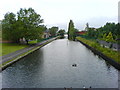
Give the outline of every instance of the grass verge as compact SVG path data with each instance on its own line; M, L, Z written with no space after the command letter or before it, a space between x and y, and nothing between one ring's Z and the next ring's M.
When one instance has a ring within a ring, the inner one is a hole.
M117 52L119 51L113 51L112 49L103 47L101 45L94 41L88 40L84 38L80 37L76 37L77 40L79 40L88 45L99 51L108 57L114 60L118 63L120 64L120 59L119 56L120 58L120 53Z
M22 54L16 57L15 58L8 61L2 64L0 64L0 68L4 69L6 67L17 61L22 58L33 52L47 44L53 41L54 40L51 40L41 45L36 47L31 50L29 50L29 51Z
M0 50L2 54L0 55L3 56L16 51L24 48L28 47L28 45L24 45L13 43L0 43L0 47L2 47L2 50Z

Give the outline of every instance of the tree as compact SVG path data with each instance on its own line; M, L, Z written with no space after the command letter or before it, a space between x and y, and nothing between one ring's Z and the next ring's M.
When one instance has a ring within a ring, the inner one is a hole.
M72 20L70 20L68 30L68 39L71 40L75 40L75 34L76 36L75 31L74 24Z
M95 37L95 32L96 34L95 28L88 28L88 29L87 33L89 37Z
M58 27L54 27L56 26L49 28L49 29L51 36L56 36L57 35Z
M18 16L18 22L20 23L19 28L22 32L21 35L21 37L24 37L28 42L28 39L35 39L39 38L39 33L41 32L39 24L40 25L43 21L44 20L40 18L42 17L33 10L35 9L29 8L28 10L26 9L22 9L22 7L18 13L17 12Z
M62 29L58 31L58 33L63 39L64 37L65 31L66 30Z
M46 29L47 31L47 27L43 25L41 25L37 28L38 34L38 39L41 39L43 34L45 31Z
M110 31L106 38L107 43L108 42L112 42L113 41L113 37L111 32Z
M16 15L13 13L6 13L3 20L2 19L3 34L3 38L9 40L16 42L19 42L20 37L21 38L25 38L28 43L28 39L36 39L40 38L41 35L46 28L44 25L40 25L43 21L44 20L40 18L42 17L34 11L35 10L31 8L27 9L22 9L22 7L18 13L17 14L17 18Z
M117 34L118 36L118 30L117 32L118 28L117 30L117 24L113 23L106 23L106 25L102 26L104 27L99 28L99 36L100 38L104 37L100 35L102 35L106 34L104 33L109 34L109 32L111 32L114 40L115 39L116 39Z
M11 12L12 13L6 13L3 20L2 21L2 26L3 32L2 30L3 34L3 37L2 38L4 39L16 41L16 38L13 38L17 35L15 34L16 26L16 15L15 14Z
M116 40L120 35L120 31L119 27L120 29L120 24L110 23L106 23L104 26L94 30L94 27L92 31L92 27L91 29L89 28L87 32L88 36L93 37L100 39L103 39L103 36L105 41L106 40L105 37L104 37L106 33L106 37L109 33L110 31L112 34L113 40Z
M116 24L117 29L116 30L117 34L116 32L117 40L119 38L120 40L120 23Z
M116 31L118 32L117 35L116 39L118 44L120 45L120 23L119 23L116 25L117 27Z
M107 41L106 40L106 36L107 38L106 32L103 36L103 40Z
M88 31L89 27L89 23L86 23L86 25L85 30Z

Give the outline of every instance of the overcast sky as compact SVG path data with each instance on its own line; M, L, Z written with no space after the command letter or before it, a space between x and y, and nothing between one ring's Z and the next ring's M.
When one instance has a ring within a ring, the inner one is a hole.
M4 18L5 13L10 12L12 12L16 14L20 9L21 8L27 8L32 7L37 13L41 15L42 19L44 19L44 24L48 26L47 27L57 26L62 29L67 29L70 19L72 19L76 28L82 30L85 28L85 24L88 22L91 27L95 27L97 28L101 26L105 25L106 22L113 22L117 23L118 21L118 1L120 1L120 0L1 0L0 7L0 20Z

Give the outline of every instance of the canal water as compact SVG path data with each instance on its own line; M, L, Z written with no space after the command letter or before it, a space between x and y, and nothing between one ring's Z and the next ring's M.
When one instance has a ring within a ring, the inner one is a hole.
M84 84L85 87L102 88L118 88L118 70L114 68L114 67L110 65L104 60L93 53L79 42L75 41L70 41L66 39L59 39L52 42L36 51L24 58L12 65L3 71L2 72L2 87L5 88L62 88L67 87L78 88L82 88ZM71 66L74 64L78 65L75 67Z

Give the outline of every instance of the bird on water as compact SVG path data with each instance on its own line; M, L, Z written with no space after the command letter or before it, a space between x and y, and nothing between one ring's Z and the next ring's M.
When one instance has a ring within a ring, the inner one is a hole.
M73 67L77 67L77 64L72 64Z

